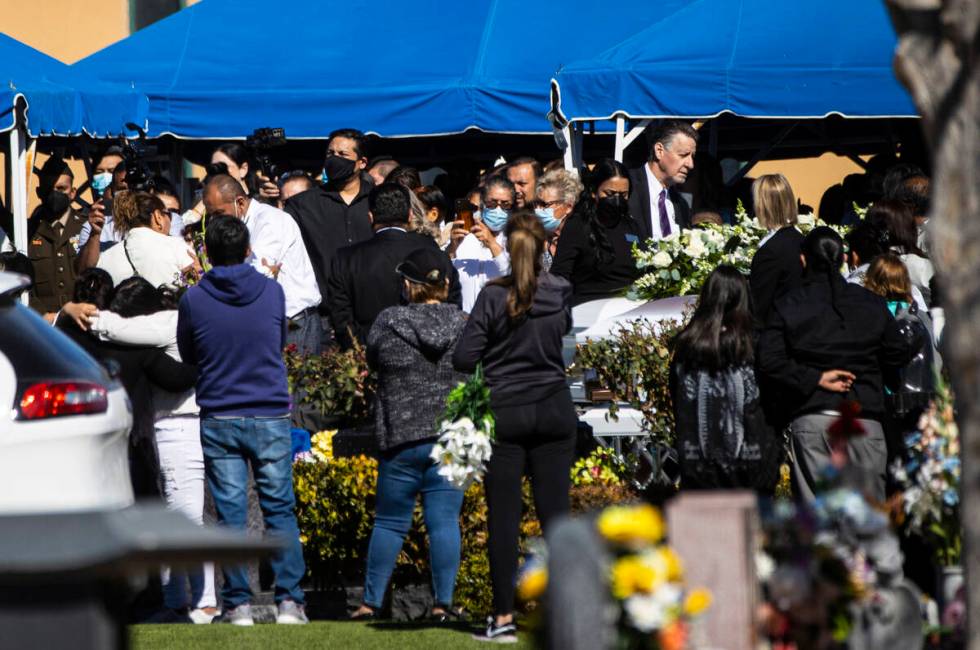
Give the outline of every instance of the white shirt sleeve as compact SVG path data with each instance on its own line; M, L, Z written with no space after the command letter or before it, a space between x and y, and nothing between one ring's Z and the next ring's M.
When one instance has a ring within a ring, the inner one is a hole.
M269 266L274 266L282 263L285 256L285 239L281 228L276 225L272 219L256 219L254 226L250 230L252 255L248 261L259 272L271 278L273 274Z
M167 310L148 315L124 318L110 311L102 311L92 319L90 327L92 332L102 340L132 345L160 347L167 347L176 343L177 320L178 312L174 310Z

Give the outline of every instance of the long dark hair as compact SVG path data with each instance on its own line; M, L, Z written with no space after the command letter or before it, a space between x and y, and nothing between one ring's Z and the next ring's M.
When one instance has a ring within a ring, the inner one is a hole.
M109 306L114 287L111 275L102 268L92 267L81 272L77 278L74 286L72 300L77 303L91 303L101 310L107 310Z
M598 192L601 185L606 181L612 178L623 178L629 180L629 174L627 168L621 163L612 158L602 158L595 165L592 170L585 178L585 189L580 199L576 204L572 214L572 218L582 219L588 225L589 235L589 245L593 252L594 259L597 267L610 263L615 257L614 249L606 233L606 229L599 221L597 211Z
M490 282L508 288L507 305L508 318L512 324L523 320L532 306L537 287L538 277L542 269L541 261L547 235L535 213L529 210L518 210L511 215L505 229L511 272L507 275Z
M821 226L813 229L804 239L801 249L806 262L805 277L822 277L827 279L830 287L832 308L840 319L844 321L844 316L837 303L838 286L844 282L840 272L844 256L844 241L832 228Z
M176 301L174 295L167 290L154 288L144 277L131 277L121 282L114 291L110 305L111 311L126 318L156 313L160 311L176 308Z
M744 275L731 265L719 265L709 276L702 288L696 310L691 320L677 337L674 346L674 358L676 362L688 367L715 371L734 366L752 364L754 359L749 285Z
M865 220L888 232L890 246L897 248L900 254L912 254L922 257L926 257L917 244L918 234L914 216L906 204L896 200L882 200L873 204L868 211Z

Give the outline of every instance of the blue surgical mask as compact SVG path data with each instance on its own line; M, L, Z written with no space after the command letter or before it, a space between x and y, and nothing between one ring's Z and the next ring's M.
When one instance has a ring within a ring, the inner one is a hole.
M544 229L548 232L553 232L558 229L562 221L554 216L554 209L549 207L550 208L536 208L535 213L541 222Z
M101 195L105 189L109 187L112 181L113 174L110 172L104 172L93 175L90 185L94 191Z
M510 216L508 211L498 206L498 207L491 209L484 207L481 213L481 217L484 224L493 232L499 232L504 229Z

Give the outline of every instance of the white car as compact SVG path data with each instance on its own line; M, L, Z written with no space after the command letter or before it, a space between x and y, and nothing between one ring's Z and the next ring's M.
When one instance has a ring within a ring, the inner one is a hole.
M30 284L25 276L0 271L0 404L8 405L0 420L0 515L15 514L69 512L122 508L134 503L128 463L128 437L132 422L132 407L123 386L81 348L13 296Z
M670 319L680 322L685 311L696 302L698 296L683 296L654 301L635 301L619 297L586 302L573 308L573 329L564 339L563 350L566 367L570 366L574 360L576 345L584 343L588 340L603 340L616 330L618 324L640 319L645 319L654 322ZM578 369L584 372L573 373L569 380L572 397L578 408L580 420L590 425L596 437L609 438L639 436L642 432L643 415L638 411L626 405L621 405L616 421L608 417L608 404L592 403L585 389L585 382L590 369Z

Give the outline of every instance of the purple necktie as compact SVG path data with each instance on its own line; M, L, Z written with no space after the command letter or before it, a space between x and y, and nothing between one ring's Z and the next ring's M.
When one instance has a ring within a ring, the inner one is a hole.
M671 228L666 207L667 190L665 188L660 194L658 203L661 233L661 237L668 237L671 233Z

